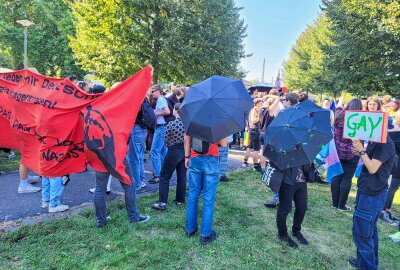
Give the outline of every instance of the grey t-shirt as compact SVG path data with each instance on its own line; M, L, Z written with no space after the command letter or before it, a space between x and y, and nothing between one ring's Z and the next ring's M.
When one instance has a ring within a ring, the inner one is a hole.
M168 107L168 103L166 99L162 96L161 96L157 99L155 111L159 112L163 111L163 108ZM157 124L165 124L166 122L164 118L164 117L159 115L158 117L157 115Z

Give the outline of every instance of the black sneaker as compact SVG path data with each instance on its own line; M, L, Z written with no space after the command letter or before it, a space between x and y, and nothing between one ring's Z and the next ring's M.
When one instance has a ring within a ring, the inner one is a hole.
M180 207L180 206L184 205L184 202L180 202L175 200L172 201L174 202L176 206Z
M286 236L278 236L279 240L285 243L290 247L294 248L294 249L298 248L298 246L296 242L291 239L288 235L284 235Z
M150 218L148 215L144 216L140 215L138 219L134 221L129 222L132 223L143 223L147 222Z
M265 206L269 208L276 208L279 204L279 200L275 199L271 199L273 200L264 203Z
M397 216L393 215L391 211L390 212L386 211L388 214L389 218L393 221L398 221L399 219L399 217L395 217Z
M230 180L224 175L220 177L219 181L222 182L227 182Z
M301 232L292 232L292 235L297 238L297 239L300 243L304 245L308 245L309 243L304 237Z
M360 269L360 267L358 262L356 258L352 258L352 257L348 259L349 264L353 267L357 269Z
M382 213L380 213L379 218L382 221L390 225L398 225L391 219L390 219L389 215L386 211Z
M160 182L160 181L159 177L155 176L153 178L149 180L149 183L152 184L156 184Z
M106 221L99 223L101 222L97 222L96 225L96 227L100 228L106 226L107 224L111 219L111 218L112 217L108 216L106 217Z
M166 203L161 202L157 202L153 204L152 203L152 208L156 210L160 210L163 211L167 209L166 204Z
M207 237L201 237L200 242L203 245L207 245L211 243L211 242L215 240L217 235L216 235L215 231L212 231L210 235Z
M339 211L344 212L348 212L352 211L351 207L349 207L345 205L344 207L338 208L336 209Z
M198 227L196 227L196 229L192 232L188 233L190 232L186 232L186 236L189 238L193 236L197 233L198 229Z

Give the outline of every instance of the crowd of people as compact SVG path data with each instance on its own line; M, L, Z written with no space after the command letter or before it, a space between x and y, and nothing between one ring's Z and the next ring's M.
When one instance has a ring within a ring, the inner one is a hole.
M264 140L268 127L281 111L306 100L315 101L313 97L305 93L290 92L285 94L273 89L266 93L260 92L256 89L250 92L253 99L254 106L251 110L244 130L214 144L208 143L186 135L179 111L188 89L184 87L176 87L166 96L162 85L156 84L151 86L142 104L128 142L129 148L125 162L133 182L132 186L121 183L124 190L126 207L130 222L146 222L150 217L139 214L136 205L136 191L147 186L144 169L145 153L149 153L153 169L153 177L147 183L159 184L159 199L150 206L155 209L162 211L167 209L170 180L175 170L178 178L174 203L179 206L186 204L186 233L189 238L198 232L198 204L201 193L203 202L202 219L200 230L200 242L205 245L216 239L216 233L212 227L215 199L218 183L228 181L227 168L229 147L238 144L239 149L245 150L243 168L251 167L256 171L264 173L269 162L263 154ZM397 157L400 152L400 141L397 136L400 132L400 119L399 102L386 95L384 98L370 97L365 100L355 98L346 103L342 97L338 102L327 98L321 102L322 107L331 110L331 124L335 143L343 173L334 177L331 182L332 208L345 212L353 211L347 203L354 176L358 167L362 168L358 175L356 204L353 217L353 239L357 249L357 257L348 261L354 266L363 269L378 269L378 238L377 223L378 219L393 225L399 221L391 209L394 196L400 185L400 174L397 164ZM272 208L277 207L276 222L279 240L296 249L299 245L289 236L287 225L287 216L291 212L293 200L295 208L292 230L292 234L300 244L308 245L308 241L302 233L301 228L307 209L307 182L312 182L309 170L315 170L312 164L283 170L283 180L279 191L265 205ZM386 143L364 142L343 138L344 112L350 110L367 111L374 112L381 111L390 113L388 138ZM42 175L42 206L52 212L66 211L68 207L59 201L68 177L64 176L49 178ZM93 194L98 227L104 227L111 219L106 213L106 194L110 192L111 174L96 171L96 187L90 190ZM41 189L30 185L39 179L28 178L27 169L21 163L20 172L21 179L18 193L37 192ZM107 90L103 85L84 81L78 82L75 76L71 76L70 81L89 93L102 93ZM393 241L400 242L400 224L399 232L391 236ZM247 133L249 138L247 143L245 139ZM253 164L249 162L251 156Z
M336 147L343 173L333 177L331 184L332 208L342 212L348 212L353 210L347 203L354 175L358 175L356 203L353 216L353 239L357 249L357 256L348 260L352 266L363 269L378 269L378 238L377 223L379 219L386 223L399 226L399 232L389 236L394 242L400 242L400 228L399 219L391 210L394 196L400 185L399 177L398 158L400 151L400 120L399 101L393 99L388 95L381 99L377 97L371 97L364 99L353 98L346 105L342 97L336 102L327 98L321 102L322 107L331 111L331 123ZM271 208L278 207L277 216L278 237L291 247L298 248L297 243L289 237L286 226L286 218L292 207L292 201L294 201L295 209L292 231L292 235L302 244L309 244L301 232L301 226L307 207L307 187L306 182L313 182L309 175L310 166L303 166L298 168L285 170L282 184L279 193L274 194L273 199L264 205ZM283 109L308 99L314 101L314 98L305 93L288 93L275 99L270 96L276 94L273 89L269 95L255 91L251 93L254 99L254 107L249 116L249 123L244 133L248 132L250 136L250 143L244 158L243 167L249 167L248 157L253 150L253 162L254 170L262 172L266 169L262 159L263 141L265 130L273 118ZM345 111L349 110L376 112L387 112L389 116L387 143L364 142L347 139L343 137ZM276 106L273 100L280 100L282 106ZM356 174L357 168L362 170ZM268 111L267 118L264 111Z

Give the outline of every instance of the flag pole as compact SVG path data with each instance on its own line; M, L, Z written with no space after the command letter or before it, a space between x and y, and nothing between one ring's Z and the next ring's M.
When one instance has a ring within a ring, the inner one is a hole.
M264 82L265 66L265 57L263 60L262 74L261 78L261 82Z

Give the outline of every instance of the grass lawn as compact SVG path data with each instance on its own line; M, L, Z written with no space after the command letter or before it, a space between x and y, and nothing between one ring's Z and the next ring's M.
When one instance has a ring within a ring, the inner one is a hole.
M231 174L232 181L220 184L217 195L214 223L214 228L218 235L217 240L207 247L200 246L198 237L186 238L184 234L185 208L179 208L172 204L173 192L169 195L171 200L167 212L157 212L151 209L150 204L156 200L157 194L143 196L138 199L141 212L152 216L148 223L132 225L128 223L123 203L119 201L111 203L109 209L112 220L105 228L99 229L95 228L95 217L92 209L71 218L59 220L44 224L21 228L0 238L0 269L319 269L352 269L345 260L356 252L351 237L352 214L339 212L330 208L330 197L329 186L314 184L309 184L309 208L304 223L303 232L310 242L310 246L301 246L297 251L281 244L277 239L275 220L276 210L267 209L262 204L273 195L259 179L259 174L249 171ZM400 245L393 242L386 236L395 232L398 228L385 224L379 223L380 243L380 269L399 269L400 261ZM352 192L349 205L353 205L355 192ZM400 213L400 205L395 205L396 212ZM293 215L288 219L291 225Z
M9 159L7 154L2 151L0 151L0 172L8 172L18 170L19 166L20 158L20 153L16 151L15 152L16 157L12 159Z

